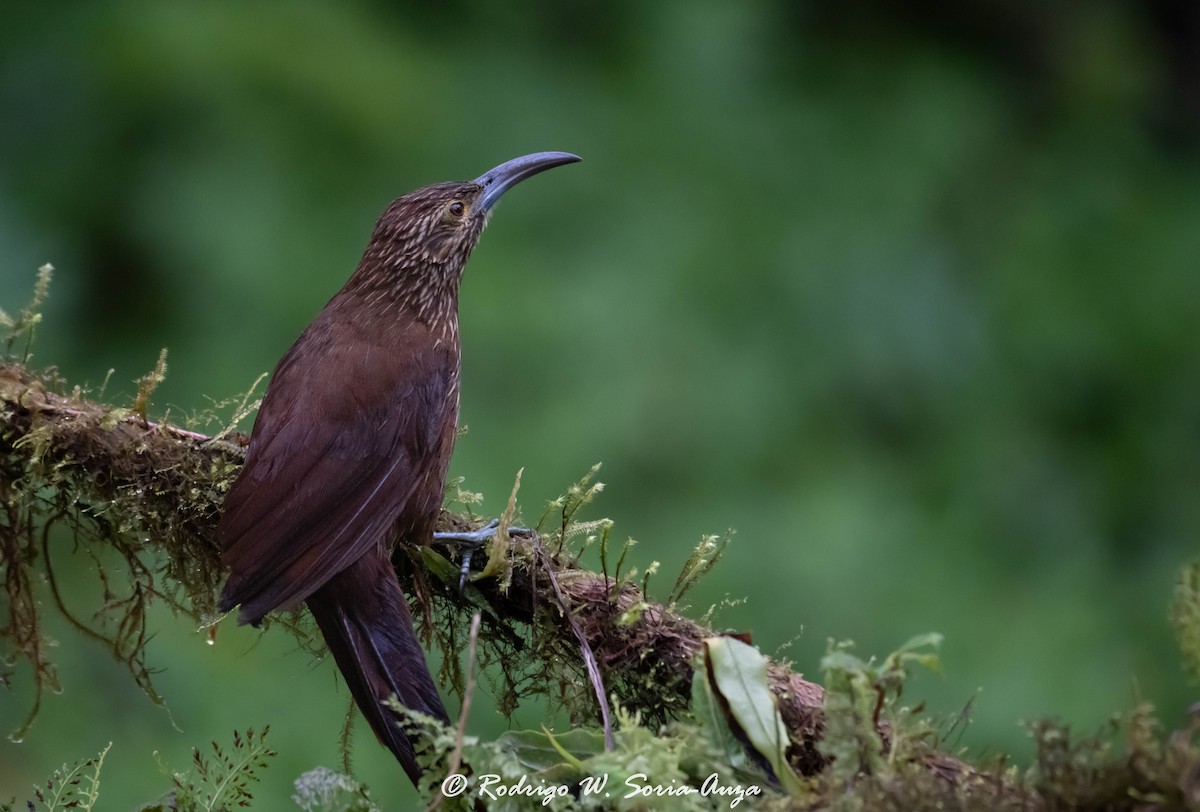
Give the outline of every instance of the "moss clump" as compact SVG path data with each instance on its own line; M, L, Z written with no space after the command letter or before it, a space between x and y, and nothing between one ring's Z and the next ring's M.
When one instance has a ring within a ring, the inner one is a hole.
M148 695L158 701L144 653L147 609L153 600L160 600L203 623L213 619L221 570L214 532L220 499L240 466L242 450L236 441L212 441L185 431L148 423L133 415L85 401L79 392L67 396L54 391L61 386L51 373L36 374L16 363L0 364L0 576L8 600L0 613L0 639L34 668L36 695L58 684L39 623L41 593L80 630L109 647ZM54 566L64 550L88 555L93 563L101 596L99 606L90 607L91 620L86 622L67 605Z

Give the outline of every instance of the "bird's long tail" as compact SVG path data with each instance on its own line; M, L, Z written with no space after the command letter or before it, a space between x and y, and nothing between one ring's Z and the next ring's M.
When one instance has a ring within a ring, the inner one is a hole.
M310 596L307 603L357 704L381 742L392 751L415 785L422 774L416 762L413 745L401 726L401 718L382 703L394 695L403 706L448 722L448 717L425 661L403 593L389 560L368 553Z

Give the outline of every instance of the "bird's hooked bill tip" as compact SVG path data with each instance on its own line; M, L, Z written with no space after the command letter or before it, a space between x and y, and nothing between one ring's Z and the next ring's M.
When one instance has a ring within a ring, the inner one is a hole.
M484 188L480 203L481 209L485 211L491 208L506 191L518 183L543 171L559 166L580 161L581 157L565 152L539 152L512 159L496 166L473 181Z

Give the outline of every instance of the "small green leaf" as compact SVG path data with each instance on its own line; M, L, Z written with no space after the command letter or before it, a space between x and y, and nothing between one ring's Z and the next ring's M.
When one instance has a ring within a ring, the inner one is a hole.
M548 731L511 731L501 735L497 740L498 744L508 749L521 764L532 771L543 771L566 763L578 769L582 769L582 762L604 752L604 737L601 732L578 728L554 735Z
M707 737L724 755L729 765L735 769L741 769L747 766L748 757L742 744L733 733L726 721L725 715L709 681L706 666L702 663L694 669L691 696L691 710Z
M833 650L824 655L820 662L821 670L825 672L833 671L862 672L867 670L869 663L845 650Z
M715 690L722 698L732 718L752 745L770 765L783 786L790 793L798 793L803 787L784 756L789 742L786 730L767 681L767 660L756 648L732 637L715 637L704 640L704 649Z

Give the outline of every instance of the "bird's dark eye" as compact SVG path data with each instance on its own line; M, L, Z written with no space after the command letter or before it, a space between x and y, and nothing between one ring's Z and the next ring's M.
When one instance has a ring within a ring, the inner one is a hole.
M462 217L465 211L465 205L460 201L453 201L448 207L449 214L455 217Z

